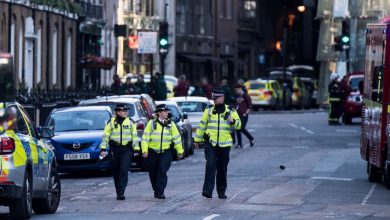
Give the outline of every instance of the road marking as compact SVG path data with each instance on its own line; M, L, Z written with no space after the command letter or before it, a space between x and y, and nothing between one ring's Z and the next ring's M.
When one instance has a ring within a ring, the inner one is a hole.
M327 177L313 176L315 177L311 177L311 179L320 180L325 180L340 181L351 181L354 179L350 178L343 178L331 177Z
M372 195L376 187L376 184L373 184L367 195L366 195L361 204L362 205L366 205L366 204L368 200Z
M257 130L253 129L247 129L248 132L255 132Z
M352 132L350 133L354 133L358 132L358 130L348 129L336 129L336 132L347 133Z
M114 181L106 181L108 182L103 182L103 183L96 185L99 187L101 187L110 183Z
M247 190L248 189L243 189L238 192L232 197L228 200L227 200L226 204L227 203L231 201L235 198L241 193Z
M294 146L291 148L296 149L308 149L311 147L307 146Z
M298 126L292 123L289 123L289 125L295 128L298 128Z
M211 220L215 218L220 216L220 214L212 214L208 216L207 216L201 220Z
M300 127L296 125L293 123L288 123L289 125L295 128L300 128L301 130L306 132L312 135L314 134L314 132L304 127Z

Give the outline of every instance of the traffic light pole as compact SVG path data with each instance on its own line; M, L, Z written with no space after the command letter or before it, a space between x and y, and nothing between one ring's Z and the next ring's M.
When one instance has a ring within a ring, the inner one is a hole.
M283 37L283 45L282 49L283 59L283 104L282 102L284 110L286 107L286 91L287 87L286 76L287 56L287 47L288 31L287 27L284 28Z
M164 54L160 54L160 69L161 67L160 71L163 77L164 75L165 77L165 63L166 55Z

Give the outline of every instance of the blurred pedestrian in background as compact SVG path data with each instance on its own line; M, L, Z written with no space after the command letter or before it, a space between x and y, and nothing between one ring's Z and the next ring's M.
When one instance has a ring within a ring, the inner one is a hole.
M221 82L220 83L220 90L223 90L225 94L225 104L231 106L234 102L234 98L233 89L229 86L228 81L226 78L222 78Z
M151 89L155 92L153 92L154 94L152 95L156 101L160 101L168 99L167 98L167 87L164 78L161 73L157 72L154 75L155 79L153 83L154 83L151 87Z
M212 87L209 83L207 78L205 76L203 79L202 77L201 85L204 96L208 98L209 99L211 99L212 95Z
M135 86L135 93L138 94L149 93L149 89L148 86L144 80L144 76L142 74L138 74L137 79L137 81L134 86Z
M125 82L122 86L122 90L121 94L127 94L125 95L135 94L135 87L133 83L131 81L131 77L127 77Z
M196 82L194 85L194 91L189 95L194 96L204 96L204 95L203 91L199 82Z
M238 144L237 143L236 148L241 148L243 147L242 142L242 138L241 133L242 133L249 139L250 143L250 147L254 147L254 139L252 135L246 130L246 125L248 121L250 110L252 106L252 102L250 96L242 90L242 85L238 84L237 84L233 87L235 88L236 100L236 109L241 121L241 127L240 129L236 131Z
M118 74L114 74L113 77L113 82L111 86L111 91L112 93L117 95L120 94L122 85L122 83Z
M176 97L182 96L186 96L188 95L188 91L190 87L190 85L188 81L187 82L186 77L185 75L181 75L179 78L178 83L173 89L174 95Z

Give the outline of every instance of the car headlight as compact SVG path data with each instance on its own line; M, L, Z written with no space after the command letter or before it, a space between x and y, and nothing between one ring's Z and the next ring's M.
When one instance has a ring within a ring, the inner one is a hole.
M45 143L53 152L55 149L54 145L50 142L52 141L47 141L49 140L45 141Z

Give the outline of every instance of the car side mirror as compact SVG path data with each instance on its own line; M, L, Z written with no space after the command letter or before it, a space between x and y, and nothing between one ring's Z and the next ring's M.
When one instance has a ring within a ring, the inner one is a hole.
M45 127L38 127L37 129L41 137L41 138L50 139L50 138L54 137L54 132L51 128Z
M188 119L188 116L186 112L183 112L182 117L183 121L184 120Z

